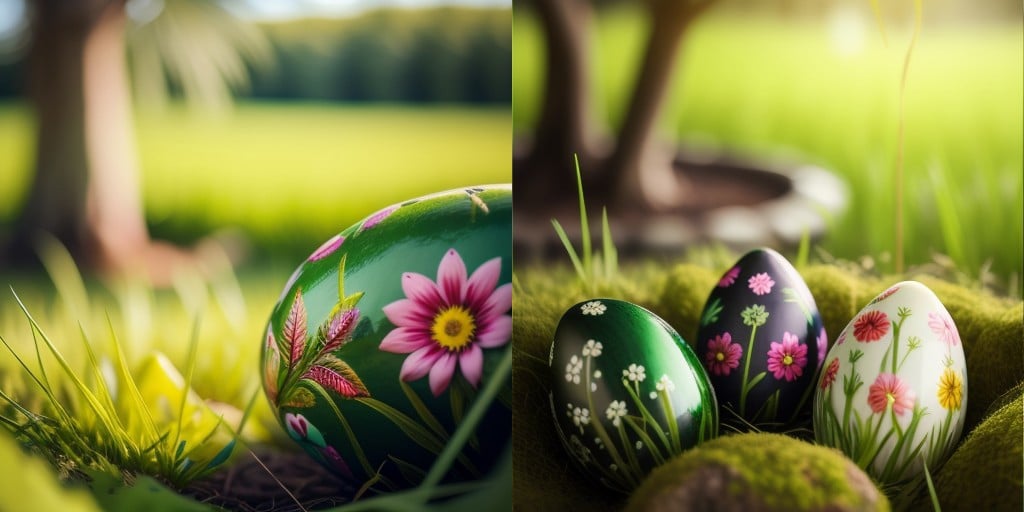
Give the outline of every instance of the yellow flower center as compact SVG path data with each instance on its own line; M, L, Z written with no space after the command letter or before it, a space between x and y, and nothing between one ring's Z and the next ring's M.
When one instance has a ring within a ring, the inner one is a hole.
M476 326L473 317L467 309L459 304L441 311L434 319L431 330L433 340L450 352L459 352L471 343Z
M793 363L793 356L786 354L783 359L783 364L787 366L794 364Z
M717 361L723 361L725 358L724 353L720 352L716 353L715 357Z

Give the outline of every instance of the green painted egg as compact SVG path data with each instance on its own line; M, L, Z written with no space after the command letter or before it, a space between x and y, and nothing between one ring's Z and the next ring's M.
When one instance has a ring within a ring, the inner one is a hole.
M549 359L551 385L550 402L557 432L564 446L583 471L612 489L628 493L636 487L653 468L703 441L714 437L718 429L717 403L708 376L693 351L669 325L648 310L627 302L609 299L594 299L574 305L562 317L556 329Z
M510 389L512 192L509 184L454 190L414 199L380 210L326 241L293 273L270 317L263 340L262 362L264 391L284 429L309 455L357 486L372 480L374 490L404 489L419 484L443 453L458 453L450 467L443 468L446 481L474 480L484 475L508 448L511 429ZM450 443L459 431L470 433L463 444Z

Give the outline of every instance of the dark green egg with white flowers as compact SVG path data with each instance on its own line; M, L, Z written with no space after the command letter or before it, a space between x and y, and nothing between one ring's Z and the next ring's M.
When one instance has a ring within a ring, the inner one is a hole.
M652 312L628 302L602 298L582 302L569 308L560 320L555 333L549 360L551 385L550 402L557 432L564 446L583 471L613 490L627 493L639 485L650 471L680 453L716 435L718 427L717 404L707 375L693 352L673 328Z
M367 484L374 490L394 490L418 485L434 466L460 428L473 431L444 474L444 482L482 479L508 449L511 430L511 223L512 193L509 184L453 190L413 199L380 210L325 241L293 272L272 312L264 334L261 365L264 390L282 427L311 457L357 488Z

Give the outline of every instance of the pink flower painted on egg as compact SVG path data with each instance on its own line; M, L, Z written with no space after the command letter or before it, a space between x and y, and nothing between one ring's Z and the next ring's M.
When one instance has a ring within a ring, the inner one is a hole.
M738 277L741 271L740 267L737 266L730 269L727 273L723 275L718 284L718 287L727 287L732 285Z
M907 411L913 409L916 395L899 377L891 373L883 373L878 375L875 381L869 388L868 403L875 413L884 413L890 403L896 415L901 416Z
M817 366L820 367L826 355L827 348L827 336L824 327L822 327L816 341L817 343Z
M429 375L429 385L434 395L439 396L448 386L458 367L468 382L475 387L480 382L483 366L483 349L501 347L510 341L512 329L511 315L505 314L511 307L512 285L497 286L501 268L501 258L494 258L484 263L467 278L467 269L457 250L449 249L438 266L436 283L426 276L408 271L402 275L401 282L406 297L385 306L382 311L396 327L385 336L380 345L380 350L400 354L410 354L402 365L400 379L409 382Z
M711 373L718 376L728 376L732 369L737 368L742 354L742 347L738 344L732 342L731 333L725 332L708 341L707 344L708 350L705 356L705 363Z
M834 381L838 372L840 364L839 360L840 359L836 358L831 361L824 374L821 385L821 389L827 389Z
M392 214L399 207L395 206L391 206L377 212L365 220L361 227L361 230L367 230L377 225Z
M345 239L344 237L338 234L324 242L314 253L310 255L307 261L312 262L321 260L332 254L341 246Z
M802 375L803 369L807 363L807 346L799 344L799 338L794 334L784 332L782 343L772 342L768 354L768 371L772 372L774 377L779 380L793 381Z
M753 293L760 296L770 293L772 288L776 284L767 273L762 272L750 277L748 281L748 286Z
M929 328L936 334L940 340L951 346L959 345L961 341L956 327L951 318L947 315L931 312L927 315L929 319L928 324Z

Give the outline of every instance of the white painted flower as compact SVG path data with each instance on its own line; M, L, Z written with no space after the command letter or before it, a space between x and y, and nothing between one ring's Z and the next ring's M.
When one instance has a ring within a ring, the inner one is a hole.
M583 361L580 357L573 355L570 360L570 361L566 366L566 370L565 378L567 382L571 382L575 384L580 384L580 375L583 365Z
M601 355L603 347L602 343L596 341L590 338L585 345L582 351L583 356L588 356L597 357Z
M590 410L585 408L573 407L573 420L574 424L582 430L582 426L590 424Z
M593 374L593 376L595 379L599 379L602 377L602 373L600 370L596 370Z
M632 382L641 382L646 379L645 369L642 365L638 365L634 363L629 365L628 369L623 370L623 376L627 378Z
M643 446L643 445L642 441L637 440L635 444L636 450L638 451L642 450Z
M617 471L618 467L617 465L613 463L614 464L610 464L609 468L614 472Z
M675 388L674 384L668 376L663 374L660 378L656 385L656 390L660 391L672 392Z
M590 387L592 392L596 391L597 390L597 386L596 382L591 382L591 386Z
M590 315L594 316L603 315L607 308L604 304L599 301L591 301L584 304L581 308L582 313L585 315Z
M649 394L649 398L653 400L657 398L658 396L658 395L656 391L651 391Z
M612 420L612 424L617 427L621 425L621 418L627 414L627 409L625 401L613 400L606 410L606 415L609 420Z
M602 439L599 437L595 437L594 440L595 444L598 448L602 450L605 449Z

